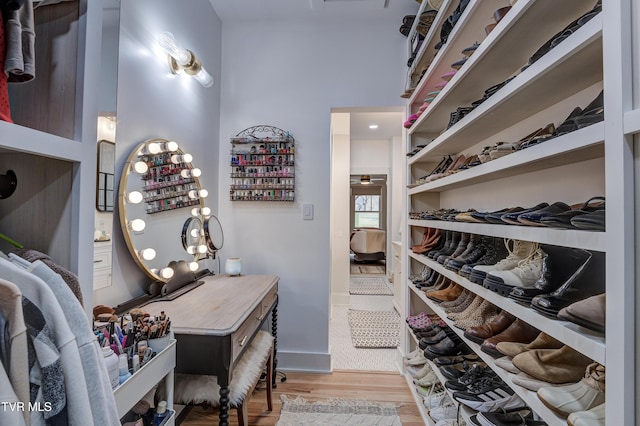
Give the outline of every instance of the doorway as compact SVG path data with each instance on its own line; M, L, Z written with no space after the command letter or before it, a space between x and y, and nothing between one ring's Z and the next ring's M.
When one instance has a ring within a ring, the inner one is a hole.
M333 111L331 117L331 252L331 281L330 350L333 370L399 371L399 358L392 331L396 327L387 325L400 320L394 307L394 288L390 281L391 271L389 262L391 242L400 240L401 219L400 213L405 156L402 141L402 108L371 110L354 109ZM381 134L370 131L372 124L385 125ZM381 331L371 332L383 324ZM367 334L371 339L359 337Z

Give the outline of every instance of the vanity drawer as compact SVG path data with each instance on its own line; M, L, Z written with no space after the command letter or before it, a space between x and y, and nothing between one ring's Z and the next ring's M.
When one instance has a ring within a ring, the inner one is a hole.
M261 322L260 318L262 309L262 305L258 305L251 313L244 322L232 336L232 364L234 364L242 350L248 345L251 339L256 332Z
M232 361L234 364L238 356L254 335L267 314L269 313L269 309L277 299L277 285L275 285L265 296L257 307L250 314L245 321L233 335L232 338Z

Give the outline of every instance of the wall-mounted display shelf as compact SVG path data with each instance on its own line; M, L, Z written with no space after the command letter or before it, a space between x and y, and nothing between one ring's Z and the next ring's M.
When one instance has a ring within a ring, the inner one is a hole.
M294 147L295 140L288 132L272 126L262 125L248 128L231 138L231 159L230 164L232 168L231 174L230 197L231 201L294 201L295 184Z

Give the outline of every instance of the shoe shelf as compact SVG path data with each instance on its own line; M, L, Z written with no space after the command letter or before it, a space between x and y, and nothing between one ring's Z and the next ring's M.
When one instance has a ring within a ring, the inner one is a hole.
M68 139L48 133L4 121L0 121L0 148L13 151L26 153L73 162L80 162L83 158L83 154L81 149L82 143L77 141Z
M544 421L550 426L562 425L566 426L566 420L561 418L543 404L537 396L535 392L530 391L514 384L511 379L514 375L495 365L494 357L482 352L479 345L465 338L462 330L454 326L454 322L448 319L443 309L437 304L426 297L423 292L412 285L409 286L432 311L436 314L472 349L510 388Z
M485 26L495 22L492 17L494 11L506 5L504 0L470 0L464 11L448 37L446 43L439 49L417 87L410 98L409 104L418 107L430 91L436 90L434 86L442 81L441 75L452 71L451 64L463 58L461 51L475 42L479 42L486 37ZM434 52L434 45L440 41L440 25L436 29L436 39L432 40L433 46L425 52L426 56L430 52ZM443 17L441 22L445 21L458 6L459 0L450 5L450 10ZM413 127L417 125L416 121Z
M422 184L407 190L408 196L426 192L441 192L527 173L604 157L604 123L597 123L593 125L558 137L529 148L517 151L502 157L433 181Z
M578 248L602 252L606 251L606 232L557 229L542 227L527 226L474 223L454 222L438 220L408 220L408 226L436 228L443 230L451 230L482 235L520 240L567 247Z
M497 121L502 129L515 125L537 112L545 109L590 86L602 81L602 16L597 15L569 37L517 76L458 122L438 136L424 148L410 159L413 164L424 156L441 156L462 151L495 134ZM443 131L441 124L436 129L428 128L427 123L431 120L422 120L422 115L409 130L410 135L418 135L425 134L426 138Z
M625 113L624 118L624 133L627 135L631 134L640 133L640 109L635 109Z
M527 62L533 53L578 16L590 10L593 5L582 0L563 1L554 6L553 13L549 13L548 3L532 0L520 0L510 10L491 33L483 39L479 38L474 41L481 43L473 54L423 113L419 120L420 132L427 133L438 133L447 126L450 112L455 111L457 107L468 105L484 96L483 91L509 78ZM447 62L451 63L460 59L462 47L445 45L442 49L455 50L447 55ZM482 25L487 25L490 14L474 15L471 19L479 20ZM438 79L441 74L436 73L434 78ZM465 26L464 31L469 31Z
M428 411L423 402L423 398L417 391L413 382L413 377L409 374L405 372L404 376L410 390L413 396L424 423L425 425L430 426L435 426L435 423L428 414Z
M425 79L428 74L428 70L439 52L435 47L440 41L440 30L443 24L458 6L458 0L444 0L440 6L437 14L425 36L413 62L409 68L409 82L419 78L423 70L427 70L424 77L418 82L417 90L424 85ZM411 44L411 37L409 37L409 57L411 57L413 50ZM416 22L420 15L427 7L421 7L418 15L416 15ZM415 89L410 99L415 99L417 95ZM429 2L423 2L421 6L427 6ZM414 30L416 24L414 21Z
M524 321L558 340L582 353L595 361L605 365L605 337L571 322L550 318L540 314L533 309L520 304L510 298L502 296L478 284L474 283L452 271L445 268L438 263L423 256L413 255L411 257L426 265L465 288ZM421 290L417 289L414 285L409 285L414 289L426 298Z

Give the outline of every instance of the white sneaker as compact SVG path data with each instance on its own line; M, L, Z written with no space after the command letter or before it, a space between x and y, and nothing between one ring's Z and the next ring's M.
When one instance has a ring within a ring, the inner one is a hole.
M605 426L605 404L603 403L587 411L583 411L575 412L569 415L567 421L570 426Z
M419 379L414 379L414 384L418 386L428 387L439 383L438 377L436 375L433 371L428 372L423 378Z
M542 272L542 265L543 253L539 248L525 258L519 261L517 265L513 268L508 270L497 270L489 271L487 275L487 279L491 280L492 278L505 284L511 286L530 288L535 284L540 277Z
M462 426L465 424L464 422L460 423L455 419L444 419L435 423L435 426Z
M451 404L440 406L429 410L429 414L432 419L436 422L447 419L457 419L458 415L458 406Z
M422 366L427 363L427 359L422 352L419 355L415 357L408 360L406 364L412 366Z
M448 405L453 404L446 391L442 391L440 392L434 393L430 395L423 398L423 403L426 408L430 410L443 405Z
M580 411L587 411L605 402L605 367L596 363L588 365L584 378L580 382L570 385L555 387L546 387L540 388L537 392L539 399L549 408L558 413L568 416L572 413Z
M409 353L404 356L404 359L407 360L411 359L421 354L423 354L423 350L419 348L418 348L413 351Z
M505 244L509 253L507 257L501 260L497 263L493 265L482 265L474 266L473 269L487 274L493 271L500 271L509 270L517 267L519 262L527 257L538 248L536 243L517 240L505 240ZM513 241L513 247L509 247L509 241Z
M410 374L416 379L420 379L426 376L432 369L429 363L425 363L423 367L414 371L415 370L409 370Z

